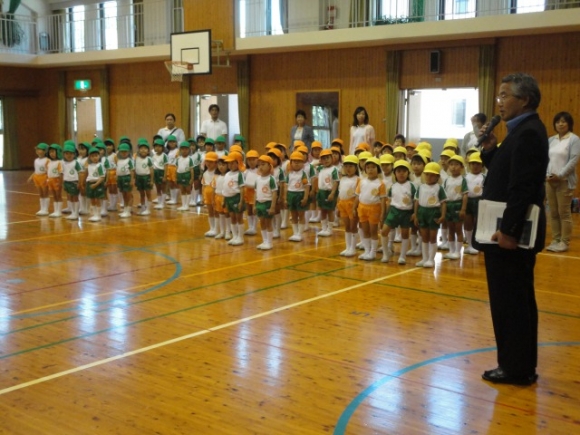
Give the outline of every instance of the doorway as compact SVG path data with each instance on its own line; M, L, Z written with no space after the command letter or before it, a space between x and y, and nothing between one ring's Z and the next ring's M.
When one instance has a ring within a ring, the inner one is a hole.
M470 118L479 112L479 97L477 88L451 88L449 89L411 89L403 91L403 100L406 104L406 108L403 112L404 118L401 123L404 127L404 134L408 142L415 142L426 141L432 144L434 158L438 157L447 138L457 138L461 142L466 134L472 130Z
M69 135L75 143L86 142L92 142L95 137L102 137L103 131L101 97L88 97L86 98L69 98L67 103L68 107L67 113L69 114Z
M238 94L223 94L213 95L205 94L203 95L193 95L190 102L191 112L191 127L190 131L194 132L194 137L198 136L200 131L202 122L209 118L209 106L216 103L220 108L219 119L225 122L227 126L228 136L228 147L233 144L234 136L240 132L240 128L238 102Z
M4 155L4 130L3 115L3 111L2 98L0 98L0 168L2 168L4 163L3 161Z

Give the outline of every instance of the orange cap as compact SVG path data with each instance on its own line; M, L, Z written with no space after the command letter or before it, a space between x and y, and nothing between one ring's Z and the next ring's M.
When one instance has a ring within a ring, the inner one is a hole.
M329 149L324 149L320 154L320 158L324 157L325 156L332 156L332 151Z
M298 160L304 162L304 156L301 152L297 151L295 151L291 154L290 159L291 160Z
M246 154L246 158L257 158L259 157L259 153L255 150L251 150Z

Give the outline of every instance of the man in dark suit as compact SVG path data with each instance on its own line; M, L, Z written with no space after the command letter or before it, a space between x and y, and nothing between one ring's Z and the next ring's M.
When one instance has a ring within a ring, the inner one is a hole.
M546 222L543 202L545 194L544 185L548 161L548 138L546 130L536 111L541 99L541 94L536 80L529 75L518 73L503 77L497 98L500 116L507 125L507 135L499 147L493 133L483 142L481 157L488 170L482 198L507 203L500 228L491 238L498 244L476 244L477 249L484 251L492 319L497 346L498 367L484 372L482 376L484 380L496 383L530 385L536 382L538 317L534 286L534 270L537 252L543 249L545 240ZM541 207L536 243L533 250L518 248L518 241L522 233L527 210L532 203Z

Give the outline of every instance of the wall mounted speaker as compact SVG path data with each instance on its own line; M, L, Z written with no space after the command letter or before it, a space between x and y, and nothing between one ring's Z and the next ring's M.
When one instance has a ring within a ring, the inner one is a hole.
M430 53L430 60L429 64L430 72L433 73L440 73L441 69L441 52L438 50L432 50Z

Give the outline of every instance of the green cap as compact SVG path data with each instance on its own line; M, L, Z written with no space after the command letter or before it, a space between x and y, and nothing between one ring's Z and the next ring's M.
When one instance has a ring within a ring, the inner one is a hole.
M197 143L197 140L194 138L188 138L187 141L191 143Z
M144 142L138 143L138 147L140 148L141 147L147 147L145 148L150 149L150 144L146 141Z
M99 142L94 146L98 149L105 149L106 151L106 146L102 141L100 142Z
M35 147L38 149L40 149L46 151L48 148L48 144L44 143L40 143Z
M103 143L102 139L101 139L97 137L93 139L91 143L93 144L102 143Z
M74 147L76 147L76 145L74 141L72 140L66 140L63 144L64 146L71 145Z
M130 138L127 136L121 136L120 140L119 138L119 143L125 142L129 142L130 144Z
M99 150L95 147L90 147L89 150L89 156L90 154L99 153Z
M107 144L112 144L114 147L115 143L114 140L112 138L108 138L104 140L104 143Z
M218 136L215 140L215 142L221 142L225 143L226 142L226 138L222 135ZM207 140L206 141L207 143Z
M140 145L144 143L147 143L148 145L148 140L145 138L139 138L137 142L138 145Z
M164 146L165 144L163 140L161 139L155 139L154 142L154 146L160 145L158 146Z
M190 146L189 142L185 141L184 141L180 143L179 147L181 148L186 147L184 148L189 148Z
M208 144L215 145L215 141L211 138L206 138L205 142L206 146Z
M245 139L242 135L238 134L237 133L234 137L234 141L238 141L243 142L245 141Z
M76 147L73 145L69 143L65 143L65 144L63 148L64 152L67 152L76 153Z
M119 145L118 150L119 151L130 151L131 149L128 143L123 143Z
M91 145L87 142L83 142L79 143L79 146L85 146L83 147L87 148L87 150L91 148Z
M167 141L175 141L176 143L177 139L175 135L170 135L167 137Z

